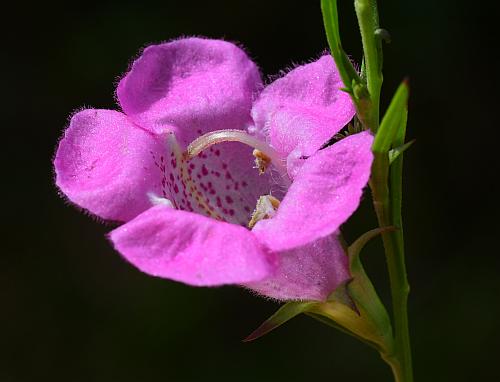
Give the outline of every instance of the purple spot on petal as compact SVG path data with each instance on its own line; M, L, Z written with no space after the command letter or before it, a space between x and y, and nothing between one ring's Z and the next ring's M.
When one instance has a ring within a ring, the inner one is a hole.
M208 173L208 170L204 164L202 167L202 175L204 176L208 175L209 171Z

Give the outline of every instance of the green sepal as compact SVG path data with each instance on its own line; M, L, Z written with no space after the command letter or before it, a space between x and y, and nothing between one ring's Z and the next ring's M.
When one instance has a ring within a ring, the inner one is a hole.
M292 301L285 304L278 309L270 318L265 321L255 330L248 336L242 341L249 342L261 337L280 326L291 319L304 312L313 305L318 303L315 301Z
M388 154L389 156L389 163L391 164L416 141L415 139L414 139L410 141L393 149L390 150Z
M315 313L309 312L305 312L306 315L313 318L318 321L339 331L345 334L349 335L366 344L374 348L380 352L384 352L384 350L378 343L370 341L369 339L362 337L340 325L327 316Z
M263 323L253 332L242 341L247 342L252 341L263 336L298 315L304 313L317 319L324 323L352 336L376 348L380 351L386 352L387 346L379 336L377 328L373 327L373 322L360 315L356 308L336 299L332 299L326 302L312 301L292 301L287 303L282 306L268 319Z
M392 328L389 317L372 284L365 272L359 257L360 252L369 240L383 232L395 229L392 227L375 229L366 233L356 240L347 250L352 278L342 284L330 294L326 302L314 301L294 301L286 303L275 313L247 337L244 341L252 341L268 333L298 315L304 313L324 323L356 338L375 348L383 354L390 354L393 346Z
M362 235L352 244L348 247L348 252L350 271L353 278L351 282L346 286L349 294L355 303L360 315L370 321L376 332L375 336L380 339L379 344L383 344L384 352L389 352L392 346L393 336L391 322L389 316L374 287L364 269L360 259L360 252L371 239L384 232L394 230L394 227L386 227L371 230Z
M390 345L386 343L384 338L379 335L379 330L374 325L374 321L365 315L363 311L355 309L337 300L331 300L326 302L313 305L307 308L307 313L317 319L319 315L322 317L321 321L325 323L331 322L329 325L338 329L345 333L349 334L362 341L376 348L382 352L386 352ZM358 304L354 299L356 307L360 308Z
M383 118L379 128L376 134L372 149L373 152L383 154L388 152L393 145L400 129L402 125L402 121L406 119L408 98L409 96L409 88L408 83L406 80L401 83L392 99L390 104Z

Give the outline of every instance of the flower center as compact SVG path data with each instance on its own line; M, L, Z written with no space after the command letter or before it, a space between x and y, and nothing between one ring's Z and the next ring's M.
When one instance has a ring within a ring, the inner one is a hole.
M219 220L245 226L251 221L259 196L272 194L278 197L282 196L284 186L283 181L277 179L277 172L275 163L279 163L277 154L259 141L252 138L248 140L245 134L241 135L246 142L257 142L258 147L239 144L240 138L230 129L230 140L218 131L217 139L204 139L208 136L203 136L194 141L186 150L180 146L173 133L167 135L166 156L155 157L155 162L161 172L162 195L158 195L159 199L153 195L149 197L153 204L164 203L168 198L173 208L198 213ZM258 172L253 163L257 163ZM289 182L288 176L284 179Z

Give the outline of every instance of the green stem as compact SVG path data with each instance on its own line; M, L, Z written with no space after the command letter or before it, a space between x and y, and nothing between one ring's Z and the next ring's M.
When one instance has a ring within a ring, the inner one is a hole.
M355 0L354 3L357 16L362 39L363 50L364 54L364 66L366 77L368 91L371 103L370 111L369 115L365 117L365 122L375 134L379 125L379 107L380 93L383 80L382 69L382 50L380 37L375 34L379 28L378 21L378 14L376 0Z
M413 379L410 338L408 321L407 302L410 289L407 276L404 252L404 244L403 227L401 207L402 205L402 185L403 163L403 154L391 164L390 171L390 189L391 193L390 197L392 222L399 229L392 234L394 241L396 250L395 261L399 277L397 281L398 292L396 301L393 295L396 338L396 347L399 351L401 355L401 361L404 366L407 381L412 381ZM394 146L399 146L404 143L406 132L407 112L405 112L400 123L400 128L394 142Z
M383 357L390 365L393 370L396 382L409 382L413 381L407 310L407 301L409 290L409 285L407 280L403 246L403 237L399 206L390 202L400 199L401 194L396 191L389 194L388 178L389 170L387 154L376 154L370 184L373 196L373 201L380 227L394 225L400 229L394 232L386 232L382 234L388 268L391 288L395 338L394 353ZM395 179L395 171L391 168L391 184L393 185L401 180L400 176ZM400 218L393 219L397 213Z
M384 358L392 368L395 380L399 382L413 382L407 308L407 302L409 291L409 286L406 273L401 212L402 186L402 157L397 159L390 168L388 153L384 152L374 152L375 156L370 184L373 195L373 202L380 227L395 226L399 229L394 232L384 232L382 236L383 240L390 281L393 311L395 338L393 354L385 354ZM355 0L355 8L361 33L364 55L364 65L370 101L369 113L364 119L370 129L374 132L378 131L379 123L380 92L383 79L382 72L382 59L381 38L375 33L379 29L378 20L378 14L376 0ZM404 143L406 120L406 113L396 136L393 142L393 146L398 146Z

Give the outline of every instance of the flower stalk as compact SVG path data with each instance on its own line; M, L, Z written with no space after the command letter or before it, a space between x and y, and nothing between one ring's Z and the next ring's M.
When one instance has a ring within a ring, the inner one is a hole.
M413 382L413 377L407 307L409 284L407 278L404 251L403 229L401 211L402 189L402 154L391 162L389 156L389 150L404 146L407 116L408 84L405 80L398 89L381 123L379 115L381 86L383 81L382 68L382 39L384 34L380 32L376 0L355 0L354 4L361 34L364 56L361 76L362 82L354 75L349 76L349 71L344 70L343 81L356 106L358 117L365 127L375 133L375 140L372 149L374 157L370 182L374 207L380 228L392 226L397 230L382 232L382 236L388 269L393 309L394 345L389 352L381 352L382 358L390 365L396 382ZM329 45L336 63L340 68L345 67L344 52L341 47L340 40L336 0L322 0L322 7Z

